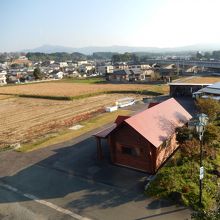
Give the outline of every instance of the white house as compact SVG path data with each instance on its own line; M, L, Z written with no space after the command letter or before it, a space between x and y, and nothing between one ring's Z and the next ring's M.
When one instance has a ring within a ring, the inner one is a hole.
M97 68L97 72L104 74L113 73L113 71L114 67L111 65L101 65L103 66L98 66Z
M3 71L0 71L0 85L4 85L8 83L6 81L6 76L7 72L5 70L1 70Z
M81 60L83 61L79 61L77 62L78 66L85 64L88 64L88 61L86 60Z
M80 72L88 73L90 71L96 68L95 67L95 66L91 64L82 64L84 65L80 65L78 68Z
M60 71L58 72L53 74L54 78L57 79L62 79L64 74L62 71Z
M66 62L61 62L59 63L61 68L64 67L68 67L68 63Z

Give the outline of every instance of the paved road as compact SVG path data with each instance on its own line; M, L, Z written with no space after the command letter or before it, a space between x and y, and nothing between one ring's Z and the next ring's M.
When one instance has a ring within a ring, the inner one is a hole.
M143 173L120 167L115 166L110 163L107 145L104 143L105 160L101 161L96 161L96 144L90 133L62 144L57 145L27 153L18 153L13 151L0 153L0 219L8 220L17 219L37 219L86 219L111 220L115 219L124 220L142 220L146 219L159 220L167 219L174 220L190 219L190 211L183 207L176 206L167 201L150 198L143 195L143 190L147 175Z

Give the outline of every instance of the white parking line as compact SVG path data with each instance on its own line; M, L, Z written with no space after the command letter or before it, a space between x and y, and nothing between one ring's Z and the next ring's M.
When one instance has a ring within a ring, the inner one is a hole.
M37 197L33 195L24 193L19 190L18 189L7 184L1 183L0 182L0 186L6 189L14 192L21 195L38 203L42 204L55 210L59 212L70 216L78 220L91 220L91 219L81 216L77 214L66 209L60 207L54 204L44 200L42 200Z

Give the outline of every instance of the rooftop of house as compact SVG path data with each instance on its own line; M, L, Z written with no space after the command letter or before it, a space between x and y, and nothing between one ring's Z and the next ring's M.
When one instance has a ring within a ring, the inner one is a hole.
M125 123L129 124L133 128L151 143L156 147L158 147L174 133L176 128L182 126L189 121L193 117L173 98L172 98L139 113L125 120Z
M206 87L209 88L216 89L220 89L220 82L219 82L212 84Z
M118 75L130 75L131 74L130 70L126 69L127 70L114 70L113 74Z
M124 116L119 116L116 120L114 124L108 128L101 131L94 135L94 136L98 137L105 138L117 127L123 124L127 124L133 128L152 144L156 147L158 147L173 134L175 133L175 129L182 126L188 122L192 117L174 98L172 98L153 106L152 107L141 112L135 115L130 117Z
M220 82L218 82L213 84L206 86L208 87L203 88L196 92L199 93L206 93L220 95Z

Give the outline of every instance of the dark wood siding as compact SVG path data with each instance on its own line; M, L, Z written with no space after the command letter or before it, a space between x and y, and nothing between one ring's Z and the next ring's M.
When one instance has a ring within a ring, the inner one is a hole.
M169 140L168 142L167 140L167 144L165 143L161 145L161 146L156 149L156 169L158 170L163 164L172 154L177 148L178 146L176 142L176 134L174 134Z
M120 126L111 133L109 137L109 143L111 155L111 158L113 163L134 168L137 169L148 172L149 173L154 173L156 166L156 158L155 160L156 153L155 149L152 149L152 147L150 143L131 127L128 125L124 123L124 124Z

